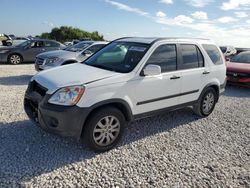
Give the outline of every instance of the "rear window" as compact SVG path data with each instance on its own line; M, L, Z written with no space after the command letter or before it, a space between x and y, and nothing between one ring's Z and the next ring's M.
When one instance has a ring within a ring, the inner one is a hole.
M223 63L223 59L218 48L214 45L206 44L204 44L202 45L205 50L213 63L216 65L224 64Z

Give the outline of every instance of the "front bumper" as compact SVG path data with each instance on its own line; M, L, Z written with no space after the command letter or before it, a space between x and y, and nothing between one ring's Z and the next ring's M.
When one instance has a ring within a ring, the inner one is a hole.
M77 138L75 139L80 139L83 126L89 112L87 108L82 108L75 106L64 106L49 104L48 101L51 95L47 95L42 96L39 92L35 91L29 91L28 87L24 100L24 108L26 113L30 119L43 129L48 132L63 136L72 137Z
M249 89L250 85L250 78L239 78L229 77L228 75L227 80L227 82L232 85L236 85L246 87L248 87Z

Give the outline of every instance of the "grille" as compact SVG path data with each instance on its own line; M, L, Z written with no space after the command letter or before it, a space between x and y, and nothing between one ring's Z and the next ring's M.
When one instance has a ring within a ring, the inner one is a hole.
M227 76L237 78L249 78L250 77L250 73L246 73L236 72L227 72Z
M43 64L44 60L45 59L40 58L36 58L36 64L41 65Z
M34 91L40 94L42 97L45 96L46 93L48 89L42 86L38 83L35 81L34 81L30 82L30 83L27 90L29 92L33 92Z

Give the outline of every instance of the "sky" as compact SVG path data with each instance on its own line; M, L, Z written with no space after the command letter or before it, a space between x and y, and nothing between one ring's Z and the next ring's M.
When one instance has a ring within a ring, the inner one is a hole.
M250 47L250 0L70 0L45 0L41 1L35 0L1 0L0 5L0 33L13 34L18 36L39 35L43 32L48 32L54 27L59 27L63 25L75 27L89 31L97 31L102 34L106 40L112 40L121 37L128 36L151 37L193 37L213 39L218 45L232 45L238 47Z

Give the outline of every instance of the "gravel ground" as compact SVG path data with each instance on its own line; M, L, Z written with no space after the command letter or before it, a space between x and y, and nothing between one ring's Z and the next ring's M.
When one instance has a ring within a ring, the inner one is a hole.
M105 153L97 154L91 151L72 140L49 134L41 130L30 122L23 111L23 97L28 81L35 72L32 64L14 66L8 65L0 65L0 187L100 187L231 187L250 187L250 90L236 87L227 87L225 93L221 98L212 115L207 118L201 119L194 115L189 108L142 120L129 124L122 141L118 147Z

